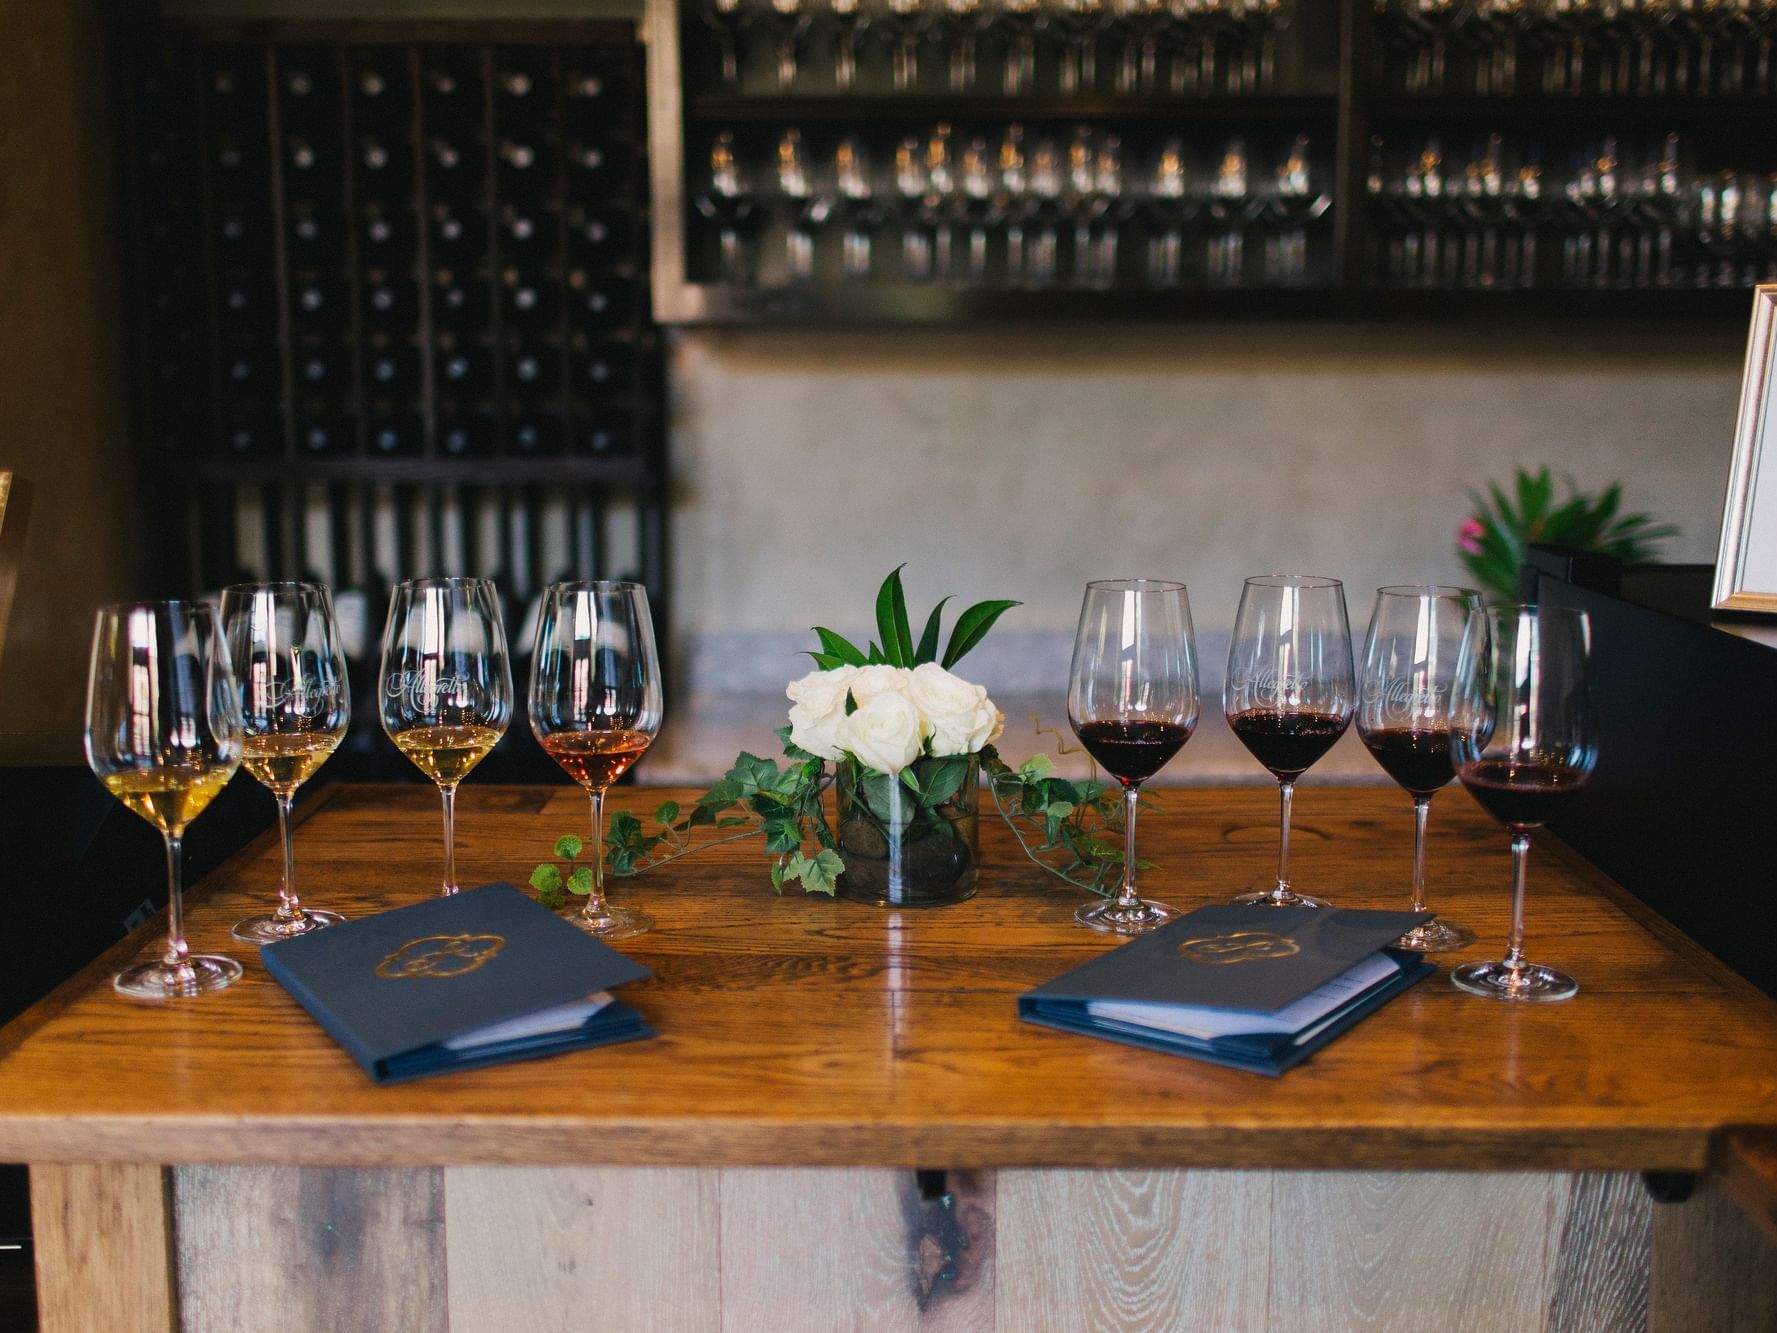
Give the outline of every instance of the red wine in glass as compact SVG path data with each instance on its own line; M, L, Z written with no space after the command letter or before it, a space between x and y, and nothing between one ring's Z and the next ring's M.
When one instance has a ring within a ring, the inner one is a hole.
M1160 770L1185 744L1195 727L1200 706L1189 600L1185 585L1150 578L1091 582L1084 596L1071 667L1068 706L1070 723L1093 758L1116 778L1124 790L1124 860L1121 886L1117 895L1079 908L1075 919L1092 929L1128 935L1146 933L1177 915L1172 906L1139 897L1135 887L1135 832L1140 785Z
M1578 992L1576 979L1554 968L1529 962L1524 955L1524 906L1530 831L1569 805L1589 779L1597 761L1598 724L1591 694L1591 631L1585 613L1556 607L1492 607L1471 615L1459 659L1451 728L1452 749L1458 778L1484 808L1510 830L1513 871L1510 937L1504 959L1466 964L1452 972L1452 982L1461 989L1492 998L1522 1001L1566 1000Z
M1351 723L1356 696L1349 629L1342 584L1336 579L1303 575L1266 575L1245 581L1233 632L1224 687L1224 711L1232 731L1280 783L1280 833L1275 887L1235 897L1238 904L1278 907L1326 907L1325 901L1296 893L1290 886L1288 863L1293 792L1296 779L1330 750Z
M1479 594L1468 588L1433 585L1380 587L1369 627L1359 678L1357 727L1367 749L1385 771L1413 799L1414 836L1410 903L1413 911L1424 912L1426 831L1431 798L1455 778L1450 729L1457 663L1470 616L1480 605ZM1435 918L1412 929L1397 942L1398 947L1424 952L1445 952L1472 943L1474 933L1463 927Z

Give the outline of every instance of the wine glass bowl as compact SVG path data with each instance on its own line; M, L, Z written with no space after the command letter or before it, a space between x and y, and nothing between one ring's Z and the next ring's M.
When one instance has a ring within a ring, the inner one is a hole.
M1092 758L1118 781L1124 794L1124 849L1122 883L1117 896L1078 908L1075 920L1093 929L1130 936L1150 931L1178 915L1173 907L1139 897L1136 891L1135 833L1140 787L1177 754L1193 733L1200 709L1195 650L1187 589L1180 583L1148 578L1090 582L1084 597L1072 660L1068 701L1069 722Z
M84 740L88 765L112 795L163 833L168 867L169 909L168 943L161 959L125 968L112 979L118 993L154 1000L191 996L226 988L242 975L240 963L224 955L191 953L184 935L182 892L182 839L187 827L225 786L242 760L242 724L227 647L215 609L198 602L166 601L113 605L97 613L90 657Z
M241 584L224 589L220 615L234 671L243 724L243 767L275 796L284 858L278 908L236 923L234 937L248 943L266 943L303 934L345 919L336 912L303 907L295 885L292 808L296 790L321 767L342 741L351 716L346 664L328 588L316 583Z
M1293 793L1296 780L1331 749L1348 728L1355 709L1356 689L1343 585L1334 578L1287 574L1258 576L1245 581L1233 631L1224 688L1224 713L1235 736L1278 780L1280 792L1279 860L1275 887L1236 897L1235 903L1275 907L1326 907L1325 901L1296 893L1290 886L1288 860Z
M1427 817L1432 796L1454 779L1450 729L1457 661L1470 614L1480 607L1479 595L1471 589L1438 585L1390 586L1378 589L1363 656L1356 724L1366 747L1386 773L1412 797L1415 820L1410 910L1425 911L1424 866ZM1397 942L1397 947L1423 952L1446 952L1472 943L1473 932L1437 919L1413 928Z
M454 802L457 785L498 743L510 722L512 687L506 640L497 592L490 580L474 578L434 578L404 581L393 588L384 634L379 686L379 713L384 730L402 753L439 787L444 807L445 857L443 895L457 893L454 854Z
M646 588L630 581L555 582L545 593L536 629L529 694L529 724L540 745L588 795L592 806L591 883L587 903L568 918L583 931L604 939L629 937L652 928L653 920L638 909L611 905L605 896L603 860L603 804L606 791L644 755L663 721L663 689Z
M1589 779L1597 763L1598 724L1591 692L1591 632L1586 613L1552 606L1492 607L1471 615L1459 655L1451 729L1451 749L1457 776L1480 805L1510 830L1513 871L1511 926L1505 959L1466 964L1452 972L1452 982L1463 990L1492 998L1521 1001L1559 1001L1577 994L1578 983L1563 971L1526 961L1523 948L1526 867L1531 831L1568 805Z

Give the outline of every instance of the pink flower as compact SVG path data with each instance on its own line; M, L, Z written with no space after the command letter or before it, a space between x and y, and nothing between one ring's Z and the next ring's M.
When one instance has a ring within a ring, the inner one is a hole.
M1459 527L1457 545L1459 550L1470 555L1479 555L1481 551L1481 539L1485 534L1485 529L1478 519L1470 517Z

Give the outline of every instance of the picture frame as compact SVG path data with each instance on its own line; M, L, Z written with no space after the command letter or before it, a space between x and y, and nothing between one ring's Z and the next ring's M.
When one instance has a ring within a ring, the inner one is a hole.
M1715 610L1777 614L1777 395L1772 392L1777 373L1777 282L1754 287L1754 302L1711 602Z

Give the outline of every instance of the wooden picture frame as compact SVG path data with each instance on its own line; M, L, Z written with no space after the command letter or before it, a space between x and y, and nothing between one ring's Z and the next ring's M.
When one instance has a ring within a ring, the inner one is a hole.
M1754 288L1754 304L1712 598L1716 610L1777 614L1777 396L1771 391L1777 372L1777 284L1761 284Z

